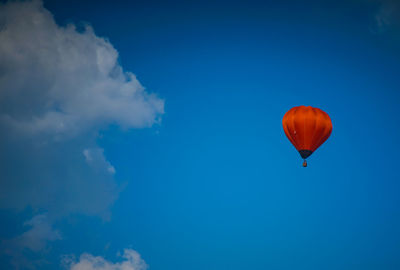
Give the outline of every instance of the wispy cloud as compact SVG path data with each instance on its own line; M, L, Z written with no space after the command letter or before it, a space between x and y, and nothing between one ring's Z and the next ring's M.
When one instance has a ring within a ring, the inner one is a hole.
M395 29L397 30L400 26L400 2L395 0L379 0L377 1L372 1L377 3L378 7L376 12L374 16L374 20L375 24L372 30L375 33L383 33L390 30Z
M61 234L56 230L52 228L52 225L47 218L46 214L42 214L34 216L31 220L24 223L25 226L30 226L30 229L14 239L13 240L14 243L22 248L26 248L34 251L38 251L43 250L46 246L47 242L50 241L61 240Z
M30 228L20 235L12 239L2 241L1 246L5 253L11 257L12 263L16 269L23 268L35 268L35 266L39 266L45 262L42 259L28 260L26 252L38 252L45 253L48 248L48 243L54 241L63 239L59 231L54 229L46 214L35 215L31 220L29 220L23 224Z
M83 154L85 158L87 163L95 169L98 170L104 170L111 174L115 174L115 169L108 160L107 161L104 155L104 149L97 147L95 148L87 149L83 150Z

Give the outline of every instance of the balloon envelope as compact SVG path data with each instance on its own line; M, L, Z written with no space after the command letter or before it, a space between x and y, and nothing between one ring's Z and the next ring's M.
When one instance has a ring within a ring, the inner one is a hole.
M328 139L332 131L332 123L328 114L320 109L309 106L297 106L289 110L284 116L282 122L284 131L287 137L294 146L299 152L303 159L305 159L311 155L314 151Z

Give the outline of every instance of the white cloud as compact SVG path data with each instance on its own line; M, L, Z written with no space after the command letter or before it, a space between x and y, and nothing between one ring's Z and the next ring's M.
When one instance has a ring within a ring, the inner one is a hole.
M32 227L15 238L3 241L2 246L7 248L9 254L22 254L18 259L26 265L30 264L29 258L22 256L23 251L40 254L44 252L50 243L62 237L49 220L58 220L71 214L80 214L100 217L106 220L110 218L110 207L118 197L121 188L115 178L115 169L104 155L104 150L96 145L96 136L100 130L114 124L124 129L149 127L159 122L164 111L164 101L156 95L146 91L133 74L123 70L118 61L118 52L107 39L97 36L92 28L88 26L82 31L77 31L75 25L60 26L55 21L51 13L43 7L42 1L12 1L0 4L0 193L0 208L21 210L29 207L33 212L46 211L47 215L37 215L25 224ZM131 262L131 257L125 257L127 262Z
M83 150L83 154L85 158L87 163L95 169L98 170L102 170L106 171L111 174L115 174L115 169L108 160L107 161L104 155L104 149L96 147L97 148L85 149Z
M51 13L43 7L41 1L11 2L0 6L0 121L5 125L26 134L48 134L57 138L76 136L90 129L103 127L113 123L126 128L148 127L159 121L164 109L164 102L155 95L146 92L133 73L124 71L118 62L118 53L109 41L96 35L91 27L87 26L83 32L78 32L73 24L64 27L57 25Z
M114 263L107 260L100 256L94 256L90 254L85 254L81 255L78 262L74 262L74 260L68 260L64 262L68 267L69 270L146 270L148 267L144 260L141 257L139 253L134 250L130 249L125 249L122 258L125 259L121 262L116 262Z

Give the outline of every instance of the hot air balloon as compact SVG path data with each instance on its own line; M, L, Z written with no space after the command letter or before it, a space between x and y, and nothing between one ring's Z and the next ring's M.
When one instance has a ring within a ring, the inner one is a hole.
M309 106L298 106L290 109L283 117L282 122L284 131L287 137L294 146L299 152L304 161L303 163L303 167L307 167L307 163L306 159L320 146L328 139L332 131L332 123L328 114L320 109Z

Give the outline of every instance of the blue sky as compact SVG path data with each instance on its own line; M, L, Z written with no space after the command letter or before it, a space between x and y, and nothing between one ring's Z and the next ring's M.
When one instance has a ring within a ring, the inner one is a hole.
M400 82L400 6L394 1L353 1L217 1L187 2L172 1L114 2L46 1L4 3L0 9L0 48L0 150L0 236L1 242L0 269L126 269L136 270L201 269L399 269L400 235L398 144L400 101L399 88ZM304 169L299 155L284 135L280 120L288 109L300 105L309 105L320 108L329 114L333 123L333 134L309 159L309 166Z

